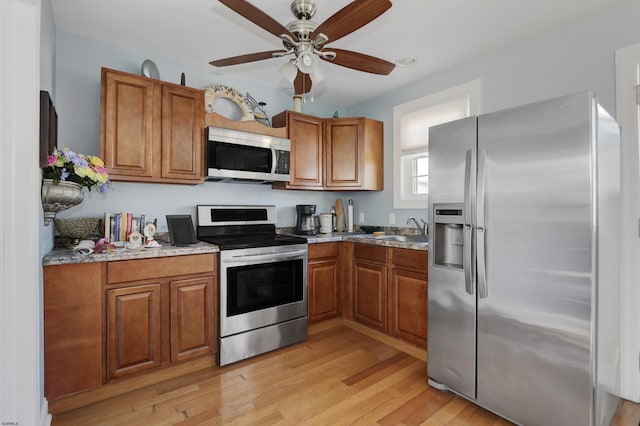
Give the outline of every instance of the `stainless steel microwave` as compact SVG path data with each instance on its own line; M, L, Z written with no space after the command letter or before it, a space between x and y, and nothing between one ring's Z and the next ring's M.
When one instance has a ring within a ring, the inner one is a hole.
M215 127L206 127L206 146L207 170L206 180L213 181L258 182L266 183L290 180L290 156L291 144L289 139Z

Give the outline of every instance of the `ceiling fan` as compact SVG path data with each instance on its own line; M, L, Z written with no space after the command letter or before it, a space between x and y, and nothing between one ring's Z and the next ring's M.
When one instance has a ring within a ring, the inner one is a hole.
M317 10L314 0L294 0L289 8L297 19L284 26L246 0L219 0L225 5L260 27L280 38L285 50L275 50L242 55L211 61L211 65L219 67L246 63L293 54L294 58L284 64L279 72L293 84L295 94L303 94L311 92L312 80L318 81L322 78L318 63L319 59L356 70L383 75L389 74L394 68L395 64L379 58L347 50L332 48L325 50L326 44L338 40L372 21L381 15L392 6L390 0L355 0L331 16L320 25L310 20Z

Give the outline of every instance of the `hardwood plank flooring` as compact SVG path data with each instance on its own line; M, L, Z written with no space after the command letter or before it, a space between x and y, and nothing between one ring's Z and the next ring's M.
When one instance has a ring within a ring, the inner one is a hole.
M75 425L369 425L482 425L505 426L511 423L449 392L439 391L427 385L425 356L418 351L403 352L388 341L373 338L339 322L327 322L312 328L306 342L220 368L214 367L197 371L100 402L53 416L52 426Z

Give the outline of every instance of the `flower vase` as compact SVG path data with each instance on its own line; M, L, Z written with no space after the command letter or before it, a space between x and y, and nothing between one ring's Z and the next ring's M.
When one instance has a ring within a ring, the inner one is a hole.
M57 212L65 210L81 203L84 196L82 185L74 182L62 181L56 184L52 179L43 179L41 196L44 213L44 224L47 225L55 218Z

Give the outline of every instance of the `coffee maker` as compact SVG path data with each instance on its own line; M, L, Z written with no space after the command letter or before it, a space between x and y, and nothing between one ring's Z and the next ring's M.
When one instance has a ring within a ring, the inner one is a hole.
M297 218L296 223L295 233L301 235L316 235L318 227L317 221L317 217L315 215L316 209L316 205L296 205Z

